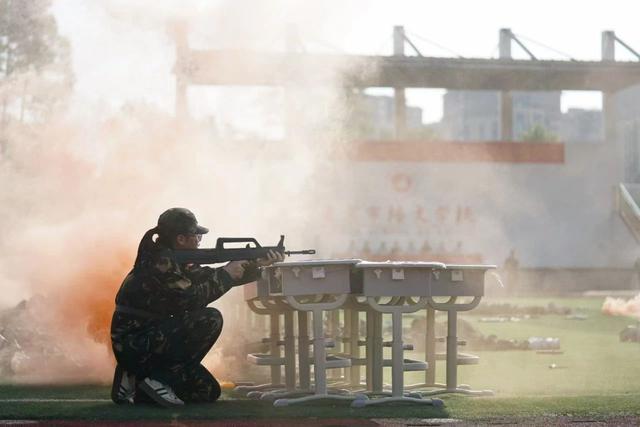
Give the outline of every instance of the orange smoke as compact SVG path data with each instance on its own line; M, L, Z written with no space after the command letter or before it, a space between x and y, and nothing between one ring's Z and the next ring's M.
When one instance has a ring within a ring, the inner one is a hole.
M278 145L252 140L230 126L220 130L209 118L198 120L177 118L152 104L132 100L118 112L108 113L98 106L75 104L75 110L84 112L76 117L61 112L40 123L12 122L5 130L6 152L0 154L0 188L0 274L3 278L0 308L15 306L19 301L41 295L42 304L33 304L32 316L17 324L30 335L40 330L44 349L59 347L60 357L53 362L34 351L29 366L22 370L40 381L66 381L70 370L86 381L108 381L113 372L109 330L116 291L133 263L138 240L164 210L177 205L191 208L206 226L231 234L249 233L261 240L266 236L273 240L272 230L294 235L303 242L317 233L308 227L308 214L295 207L315 198L307 183L320 181L313 175L331 162L322 155L327 144L299 144L291 138ZM221 340L208 359L232 378L231 368L244 374L240 364L245 358L237 336L261 335L241 322L227 322ZM314 109L305 108L295 128L299 140L343 141L340 137L317 135L320 123L334 124L334 94L320 95ZM150 50L147 41L137 43L139 19L131 27L134 36L126 38L126 47L140 46L136 57L154 57L171 62L174 46L165 46L165 18L173 17L145 7L145 17L156 16L153 26L161 27L155 40L163 46L161 51ZM255 185L261 182L274 182L274 176L281 176L283 163L278 153L287 153L286 178L285 185ZM228 307L222 312L228 320L243 301L226 298L217 304ZM280 14L267 7L260 18L261 27L282 28L265 24L265 19L279 22ZM255 103L258 109L280 104L271 94ZM282 215L282 203L296 199L290 210L297 215ZM219 97L221 107L233 106L233 99ZM236 25L227 19L230 7L225 7L224 20L232 30ZM244 7L238 7L235 16L245 20ZM116 59L119 68L125 63L120 56ZM247 122L252 122L251 115L242 113ZM236 41L238 31L229 31ZM122 15L130 16L128 5ZM256 40L264 40L262 30ZM164 72L171 77L169 65Z
M74 277L68 285L60 290L59 296L61 303L57 308L62 319L61 326L66 329L71 329L82 324L91 337L96 341L110 346L110 324L115 305L115 295L123 279L130 269L135 255L131 253L131 248L118 247L104 248L105 256L97 258L101 261L84 264L79 270L74 272Z
M16 128L12 141L10 162L0 163L0 176L12 185L0 188L0 223L0 272L8 280L0 302L8 307L34 295L43 295L43 303L33 310L34 315L20 325L26 340L31 336L42 337L38 349L59 349L60 358L48 362L33 348L19 372L45 382L74 381L107 381L114 371L109 332L116 292L133 263L138 242L144 232L155 223L158 214L170 206L189 206L214 225L219 211L211 196L224 194L224 188L217 182L215 160L221 156L215 147L198 138L203 132L196 126L188 128L178 125L164 114L144 109L129 112L126 118L119 116L91 127L89 141L83 126L63 120L51 122L37 131ZM200 153L194 160L190 153ZM197 207L208 207L209 213Z
M628 316L640 319L640 294L629 300L625 300L621 298L617 298L607 297L604 302L602 308L602 313L611 316Z

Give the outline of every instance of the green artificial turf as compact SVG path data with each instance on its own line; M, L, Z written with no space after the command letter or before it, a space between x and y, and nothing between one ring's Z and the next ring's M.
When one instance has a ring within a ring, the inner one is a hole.
M309 404L284 408L275 408L268 402L237 399L225 394L222 400L210 405L190 405L178 410L170 410L152 406L115 405L108 401L108 386L66 386L62 387L32 386L6 386L0 386L0 399L19 398L42 399L46 398L67 399L106 399L99 402L76 402L72 400L51 402L13 402L0 404L0 419L42 419L125 420L149 419L153 420L192 419L326 418L452 418L470 420L485 420L499 418L526 418L544 416L567 416L603 419L613 414L640 416L640 393L598 396L515 397L490 397L472 398L461 396L444 397L445 407L440 409L428 406L398 404L360 409L350 409L348 402Z
M640 416L640 343L621 343L617 335L626 325L634 323L634 319L604 316L600 312L603 298L574 298L570 299L528 298L507 301L522 305L545 305L551 301L560 306L568 306L588 316L586 320L569 320L559 315L547 315L518 322L498 323L484 323L472 312L462 316L484 334L494 334L503 339L525 339L531 336L554 337L560 338L563 355L541 355L531 351L479 351L463 347L462 351L480 355L480 365L459 366L459 382L480 389L493 389L497 394L492 397L440 396L445 402L445 408L403 404L352 410L347 402L312 404L277 409L268 402L246 400L225 392L222 400L212 405L191 405L179 410L168 410L151 406L117 406L108 401L109 386L54 386L0 385L0 419L92 419L96 420L181 419L242 419L315 417L320 418L452 418L469 420L522 419L545 416L567 416L603 419L612 416ZM54 402L7 402L2 399L105 399L97 402L58 401ZM406 373L404 383L422 382L425 373ZM438 380L444 381L444 362L438 362L436 371ZM407 352L408 357L422 359L424 355L418 352ZM390 369L385 369L385 380L390 382ZM408 317L404 326L409 327L412 319ZM551 363L560 368L550 370Z
M477 351L470 347L460 347L460 351L473 353L480 356L480 364L458 367L458 383L465 383L480 389L493 389L500 397L523 396L572 396L610 394L640 393L640 343L620 342L618 333L626 326L636 322L631 318L606 316L601 313L602 298L529 298L495 301L530 306L546 306L550 301L559 306L569 307L589 317L585 320L569 320L560 315L546 315L517 322L493 323L480 322L481 316L469 313L460 317L471 322L479 331L486 335L494 334L501 339L525 340L533 336L559 338L563 355L538 354L534 351L513 350L503 351ZM407 383L423 381L424 373L406 373ZM437 380L444 381L445 362L438 362L436 368ZM409 351L408 356L424 359L423 353ZM553 364L557 365L554 370L549 367Z

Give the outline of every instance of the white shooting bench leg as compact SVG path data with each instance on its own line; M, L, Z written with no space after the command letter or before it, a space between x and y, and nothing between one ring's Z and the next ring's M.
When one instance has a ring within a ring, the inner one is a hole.
M331 386L328 390L339 389L344 390L344 392L358 388L359 379L360 366L354 362L359 353L358 336L358 312L352 305L351 297L349 297L346 304L339 311L343 313L341 323L338 315L338 325L332 328L331 336L335 343L334 354L340 357L346 357L350 358L352 362L351 366L343 369L337 370L338 375L332 375L330 381L332 380ZM340 333L341 329L342 324L342 333ZM335 313L331 312L332 316Z
M366 338L366 346L367 370L366 377L367 389L374 393L382 393L383 387L383 380L382 369L383 361L382 314L372 309L366 310L366 325L367 329Z
M284 348L285 388L271 390L259 396L261 400L273 401L279 398L293 396L307 395L314 392L310 390L308 383L304 387L301 383L300 388L296 388L296 360L295 345L294 322L294 309L282 300L275 304L284 314ZM301 366L301 376L304 375L304 367ZM308 345L307 348L306 362L308 366Z
M281 398L292 397L299 397L314 394L314 389L311 387L310 380L309 344L308 329L308 312L304 311L295 311L298 315L299 324L298 328L299 342L299 387L296 387L296 369L294 322L294 310L289 304L284 301L278 301L277 306L281 309L284 314L285 328L284 346L285 354L285 388L275 389L262 394L259 399L269 401L274 401ZM328 388L330 393L343 393L348 392L345 390Z
M255 300L246 301L250 310L257 314L269 316L270 329L269 344L269 355L273 360L280 358L280 316L282 312L273 301L271 301L266 298L260 298L260 302L263 307L258 307ZM281 365L275 363L270 365L271 383L258 385L242 386L235 387L234 391L240 393L246 393L248 397L259 398L263 391L278 389L282 389L281 376Z
M349 355L355 360L360 359L360 342L359 337L360 333L359 312L358 308L353 307L344 312L349 313L345 322L346 326L348 326L349 348ZM352 388L359 388L361 385L361 365L352 363L352 367L348 369L349 375L349 383Z
M366 297L365 304L368 306L366 312L367 334L366 338L367 375L367 393L373 395L390 395L384 390L386 385L383 380L384 354L383 323L383 313L373 308L369 302L370 297ZM401 297L393 297L388 305L394 305L405 301ZM373 301L377 302L378 297L373 297Z
M330 353L341 353L343 348L342 343L339 336L340 322L340 309L336 309L329 312L328 315L329 327L328 334L334 341L334 345L333 349ZM329 379L335 382L339 383L343 380L342 369L335 369L330 371L329 375Z
M294 323L294 313L292 309L284 311L285 333L285 378L285 383L287 391L292 391L295 389L296 381L296 369Z
M357 393L365 393L369 390L378 390L381 394L383 389L382 372L382 321L381 314L371 309L365 301L361 302L357 297L351 296L345 308L345 336L348 337L345 353L353 360L359 361L361 364L352 364L351 368L347 368L349 373L345 378L347 386ZM366 337L366 359L361 359L360 322L360 312L366 312L366 329L363 333ZM366 384L361 383L361 365L366 368L365 376ZM378 372L372 372L372 367L378 359L380 368Z
M349 308L345 308L343 312L344 312L344 321L343 332L342 337L338 337L336 333L335 340L343 340L343 353L349 355L350 358L353 353L354 349L352 347L352 340L351 338L353 334L352 329L352 324L351 320L353 315L353 310ZM352 362L352 366L343 370L344 381L347 386L351 386L351 373L355 366Z
M430 388L446 388L446 384L436 383L436 344L435 321L435 311L431 306L427 306L426 311L425 345L425 358L428 368L425 372L425 382L413 384L405 387L410 390L416 390Z
M296 310L298 321L298 375L299 387L289 391L281 389L270 391L261 395L259 399L273 401L280 398L309 395L315 393L310 380L310 374L312 363L310 363L310 346L311 342L309 338L309 311ZM345 393L347 390L335 390L328 387L329 393ZM315 303L323 301L323 295L318 295L314 300ZM287 302L287 307L291 309Z
M416 304L404 305L404 299L399 300L399 304L379 304L374 297L368 297L367 302L374 310L380 313L390 313L392 316L392 329L393 333L392 350L392 391L391 396L367 400L354 400L351 406L357 408L373 405L396 402L402 402L433 405L434 406L441 407L444 403L439 399L426 399L405 396L404 385L404 355L402 333L402 314L414 312L423 308L427 305L428 301L423 296ZM377 369L374 365L373 369Z
M458 352L457 345L458 345L457 336L457 313L460 311L468 311L473 309L480 303L481 297L477 295L470 303L464 304L456 304L457 297L451 297L447 302L441 303L435 302L432 297L428 297L428 305L435 310L443 311L447 312L446 362L446 385L444 389L419 392L424 396L429 396L453 393L469 395L487 396L494 395L494 392L490 390L472 390L468 388L458 387L457 380ZM438 383L429 386L433 386L438 386Z
M373 341L371 338L375 335L369 332L369 325L364 333L367 338L363 343L360 339L360 313L367 312L373 312L366 302L366 297L351 295L348 299L344 307L345 319L345 339L346 344L344 350L346 355L351 359L352 363L351 367L345 370L349 373L345 377L345 386L355 393L365 393L370 389L371 377L371 373L369 360L373 351L370 345ZM361 367L366 367L366 383L362 382ZM360 347L365 344L368 357L364 358ZM382 379L380 379L380 388L382 388ZM380 350L382 350L382 344L380 339ZM371 326L374 322L369 322Z
M327 399L352 401L356 399L367 399L365 395L347 394L329 394L327 388L326 355L324 335L323 312L327 310L333 310L343 305L347 299L348 295L345 294L337 296L336 301L317 303L301 303L291 296L287 296L287 301L293 308L303 311L310 311L312 315L313 332L314 364L315 393L313 395L289 399L287 398L279 399L274 402L274 406L278 407L311 401Z
M298 351L299 381L299 385L301 389L310 389L310 375L309 352L309 347L310 343L308 334L309 334L308 322L309 314L307 311L303 311L297 310L298 320Z

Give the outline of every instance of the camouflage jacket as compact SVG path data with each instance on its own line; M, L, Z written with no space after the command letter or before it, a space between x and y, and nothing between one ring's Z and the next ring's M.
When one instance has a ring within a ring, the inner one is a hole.
M116 296L116 305L141 310L157 317L140 316L116 310L113 317L111 327L112 340L117 341L125 335L138 333L167 317L202 308L221 297L234 286L255 281L257 277L257 266L252 261L245 269L245 273L240 280L235 280L222 268L213 268L196 265L179 265L164 256L155 261L132 270L125 278Z

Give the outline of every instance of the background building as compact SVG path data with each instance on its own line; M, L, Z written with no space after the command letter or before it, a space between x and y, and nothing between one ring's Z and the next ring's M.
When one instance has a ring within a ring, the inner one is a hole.
M500 130L500 93L493 91L448 91L443 98L443 107L442 130L444 139L459 141L488 141L501 139ZM561 92L513 92L513 129L515 140L520 140L537 125L549 134L557 137L560 133L562 114L560 108Z
M640 183L640 86L634 86L618 93L615 99L615 107L617 120L616 125L616 131L624 150L624 178L626 183Z
M366 139L383 140L393 139L394 135L394 121L395 113L394 98L390 96L359 93L352 105L353 110L352 113L350 126L358 137ZM406 111L406 124L408 132L414 132L418 131L423 127L422 118L422 108L411 106L407 106Z
M591 110L585 109L571 108L565 113L563 113L560 125L560 141L569 143L576 142L588 142L595 143L604 141L604 137L603 118L601 110Z

